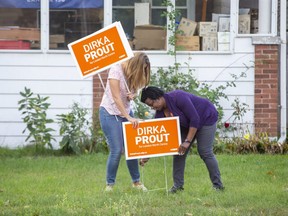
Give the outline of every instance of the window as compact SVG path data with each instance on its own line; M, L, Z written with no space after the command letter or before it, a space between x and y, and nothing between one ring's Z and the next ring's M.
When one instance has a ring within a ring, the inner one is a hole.
M209 0L205 1L199 0L170 0L175 6L176 10L180 12L180 16L176 18L175 22L179 23L178 27L184 34L177 36L177 40L176 47L184 51L218 51L217 31L226 32L230 32L230 0ZM136 50L166 50L166 33L164 29L167 23L167 18L162 16L163 12L167 11L167 8L162 4L166 1L160 0L138 0L134 1L130 0L123 1L117 0L113 0L113 16L112 20L121 22L127 37L130 41L131 47ZM230 50L228 45L230 36L228 33L222 35L222 41L226 44L221 44L221 50L226 51ZM198 28L202 32L198 33ZM185 34L189 32L189 35Z
M102 28L103 26L104 15L103 10L103 0L81 0L49 0L49 49L54 50L68 50L67 45L71 42L90 34ZM34 49L38 50L41 49L40 32L41 21L40 4L41 0L27 0L23 1L17 0L0 0L0 49Z
M274 7L277 2L273 0L239 0L239 6L238 29L238 33L241 34L271 34L275 32L277 30L273 29L277 26L275 25L274 24L277 16L275 11L277 7Z
M67 45L72 42L83 37L95 32L103 28L104 13L103 12L103 1L98 0L90 1L86 0L82 1L61 0L53 1L50 0L49 9L49 49L54 50L68 49Z
M0 0L0 49L24 50L33 49L40 49L40 30L37 21L37 12L40 6L40 2L34 1L18 1Z
M164 1L162 0L120 0L113 0L113 4L112 21L120 21L128 39L132 48L135 50L166 50L166 33L165 29L167 22L167 18L162 16L163 12L167 11L167 7L163 5ZM183 14L187 14L187 5L186 0L178 0L176 6L180 9Z

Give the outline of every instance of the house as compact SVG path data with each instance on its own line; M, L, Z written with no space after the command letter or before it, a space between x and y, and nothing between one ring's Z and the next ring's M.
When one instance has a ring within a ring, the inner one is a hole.
M47 114L49 118L55 118L57 114L68 113L73 102L78 102L84 107L94 110L98 108L103 93L103 89L98 76L82 79L67 47L69 43L94 32L116 21L120 21L126 33L128 39L135 37L133 42L129 40L134 51L145 49L151 61L152 69L155 73L159 67L168 67L174 59L167 52L171 46L167 39L172 32L167 31L163 40L163 33L159 26L167 25L167 18L162 16L163 12L174 8L161 5L161 1L128 1L97 0L93 1L83 0L0 0L0 146L8 146L12 148L25 145L26 134L21 134L26 125L22 121L17 102L21 99L19 92L28 87L35 95L48 96L51 105ZM198 26L193 33L186 32L182 43L183 51L178 51L178 60L184 68L188 61L198 81L210 83L213 87L231 80L230 74L238 74L245 72L247 76L237 81L235 88L231 88L226 93L230 100L223 100L224 113L227 120L232 113L231 101L238 97L241 102L249 104L249 108L243 119L253 132L262 131L268 132L270 137L279 139L282 143L286 138L287 119L286 100L286 52L287 8L286 1L274 0L205 0L183 0L179 1L171 0L172 5L181 11L181 17L176 18L180 26L182 17L195 22ZM52 126L55 130L54 136L59 142L59 126L55 122ZM218 31L230 36L219 40ZM193 36L199 39L198 43L194 40L184 44ZM211 22L217 23L215 33L215 27ZM101 76L105 79L105 71ZM57 141L53 145L59 147Z

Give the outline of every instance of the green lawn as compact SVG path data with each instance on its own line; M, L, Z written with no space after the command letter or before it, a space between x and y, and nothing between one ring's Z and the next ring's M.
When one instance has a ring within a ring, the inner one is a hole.
M179 215L272 215L288 215L288 155L217 155L224 185L226 189L223 193L212 190L205 165L197 155L189 155L186 168L184 192L172 195L167 195L166 190L164 162L164 157L152 158L141 171L144 183L150 191L145 193L134 190L131 186L131 182L123 155L118 172L117 182L112 193L104 193L105 181L105 168L107 155L99 154L68 157L47 156L43 157L28 157L4 156L0 154L0 215L62 215L99 215L103 216L108 215L156 215L174 216ZM166 173L169 189L172 185L172 157L168 155L165 159L166 165Z

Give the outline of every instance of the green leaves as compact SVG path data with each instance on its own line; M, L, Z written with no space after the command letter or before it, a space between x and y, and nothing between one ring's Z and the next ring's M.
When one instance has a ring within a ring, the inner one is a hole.
M78 103L74 103L72 106L72 111L66 114L62 114L58 115L58 123L60 126L60 135L63 136L61 141L60 142L60 146L63 151L64 152L69 154L71 153L80 154L85 148L85 144L90 141L88 140L90 139L86 138L90 136L86 133L91 126L90 127L90 122L86 119L89 112L88 109L82 108Z
M96 151L96 142L99 150L105 152L108 151L105 138L99 123L99 121L93 125L87 118L90 110L81 107L79 103L73 103L71 113L57 115L57 122L60 126L59 133L62 138L59 144L64 154L78 154ZM26 123L26 127L22 132L23 134L29 131L25 141L30 141L30 144L35 145L36 152L39 153L38 150L42 150L46 146L52 149L52 144L50 143L56 139L51 135L54 129L47 127L47 124L54 123L54 120L47 118L47 113L46 113L50 106L48 102L49 97L41 97L39 94L35 96L31 90L25 87L23 92L19 92L22 97L18 102L19 107L18 109L21 113L23 122Z
M24 98L18 101L19 108L17 109L21 112L22 118L24 123L26 123L26 127L22 133L25 133L28 129L29 133L25 141L31 140L29 142L35 145L37 151L38 147L42 148L46 146L52 148L51 140L55 140L49 132L55 131L51 128L47 128L46 125L47 124L55 122L51 119L48 119L46 112L50 105L50 104L46 102L50 97L42 97L38 94L39 95L34 96L30 89L25 87L23 92L20 92L20 95Z

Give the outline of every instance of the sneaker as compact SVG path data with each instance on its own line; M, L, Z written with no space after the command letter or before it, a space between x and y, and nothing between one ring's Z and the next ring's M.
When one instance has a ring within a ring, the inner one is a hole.
M113 185L106 185L105 192L109 192L113 191Z
M216 191L224 191L225 187L223 186L217 186L219 187L214 186L213 189Z
M182 186L178 187L173 186L169 191L169 193L173 193L172 194L185 190L184 189Z
M147 192L148 190L142 183L138 182L134 183L133 183L132 187L138 189L139 190L143 190L141 191Z

